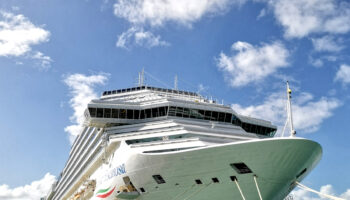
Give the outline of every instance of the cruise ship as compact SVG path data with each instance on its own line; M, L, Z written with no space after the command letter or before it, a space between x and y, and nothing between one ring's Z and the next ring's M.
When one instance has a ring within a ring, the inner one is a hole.
M80 200L84 199L101 200L122 200L126 199L149 200L224 200L228 199L239 200L283 200L296 186L295 182L301 182L312 170L321 159L322 149L318 143L298 137L275 137L277 128L271 122L242 115L236 112L229 106L204 97L198 93L140 85L136 87L103 92L101 98L90 101L85 112L85 122L82 132L77 137L71 148L69 158L57 181L53 185L49 193L44 199L53 200Z

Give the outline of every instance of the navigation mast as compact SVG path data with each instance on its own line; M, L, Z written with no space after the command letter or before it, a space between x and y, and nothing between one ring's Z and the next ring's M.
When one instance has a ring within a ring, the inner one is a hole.
M288 97L287 108L288 114L291 131L291 135L289 136L294 137L296 133L296 131L294 130L293 119L292 114L291 99L292 98L291 95L292 91L289 87L289 83L287 80L287 99Z
M175 75L174 82L174 89L177 90L178 90L178 79L177 75Z
M139 77L138 84L140 87L144 85L144 69L143 67L141 72L139 72Z

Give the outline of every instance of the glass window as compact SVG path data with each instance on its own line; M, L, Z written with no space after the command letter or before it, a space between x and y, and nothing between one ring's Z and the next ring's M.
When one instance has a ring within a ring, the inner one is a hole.
M204 119L207 120L211 120L211 115L212 111L205 111L205 114Z
M178 117L182 117L183 115L183 108L181 107L177 107L176 110L176 116Z
M134 110L134 119L139 119L140 111L138 110Z
M145 117L145 110L141 110L140 113L140 119L144 119Z
M218 112L214 111L212 111L212 120L214 121L218 121Z
M126 118L126 109L120 109L119 116L119 118L124 119Z
M111 116L111 109L109 108L105 108L104 111L104 118L110 118Z
M198 110L194 109L190 109L189 112L189 117L192 118L197 118L198 114Z
M177 107L171 106L169 109L169 116L175 116L176 108Z
M158 108L152 108L152 117L159 117L159 113Z
M225 116L225 122L231 123L232 115L231 113L226 113Z
M242 124L240 120L234 115L232 115L232 124L239 126L242 126Z
M133 119L133 110L128 109L127 112L127 119Z
M184 108L183 113L183 117L185 118L189 118L190 112L191 111L187 108Z
M88 108L90 115L90 117L96 117L96 108Z
M249 126L245 123L242 123L242 128L247 131L248 127Z
M252 133L257 133L257 126L256 125L252 125L251 130Z
M146 109L145 112L145 118L151 118L152 117L151 114L151 109Z
M159 116L166 116L166 112L165 111L166 107L160 107L159 110Z
M257 134L262 134L262 127L261 126L257 126Z
M112 113L111 117L114 118L118 118L119 113L119 109L112 109Z
M97 108L97 113L96 117L101 118L103 117L103 108Z
M168 106L164 107L165 109L165 115L168 115Z
M220 112L219 115L218 121L223 122L225 121L225 113Z
M199 110L198 112L199 114L197 118L200 119L204 119L205 113L205 111L203 110Z

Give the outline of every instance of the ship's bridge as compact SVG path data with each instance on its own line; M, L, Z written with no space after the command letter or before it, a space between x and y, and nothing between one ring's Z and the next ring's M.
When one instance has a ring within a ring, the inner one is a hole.
M104 127L117 126L163 120L175 118L188 118L188 120L199 121L205 120L218 123L229 124L242 127L245 131L262 135L273 136L276 131L276 126L272 125L269 121L262 120L240 115L233 111L230 106L217 103L216 101L207 99L196 93L184 91L145 86L109 91L105 91L99 99L93 100L88 104L88 108L85 113L86 120L85 123L88 126Z

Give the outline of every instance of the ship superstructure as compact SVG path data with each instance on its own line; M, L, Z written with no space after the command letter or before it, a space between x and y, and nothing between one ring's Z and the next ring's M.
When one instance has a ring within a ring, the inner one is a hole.
M231 107L203 97L196 93L177 90L146 86L141 86L119 90L105 91L99 99L91 100L85 112L85 124L81 133L76 139L71 148L70 155L58 181L53 185L52 189L46 199L123 199L162 200L167 199L176 200L189 199L193 200L218 199L283 199L295 187L294 182L303 179L315 166L321 158L322 151L320 145L312 141L300 138L274 138L277 128L267 121L237 114Z

